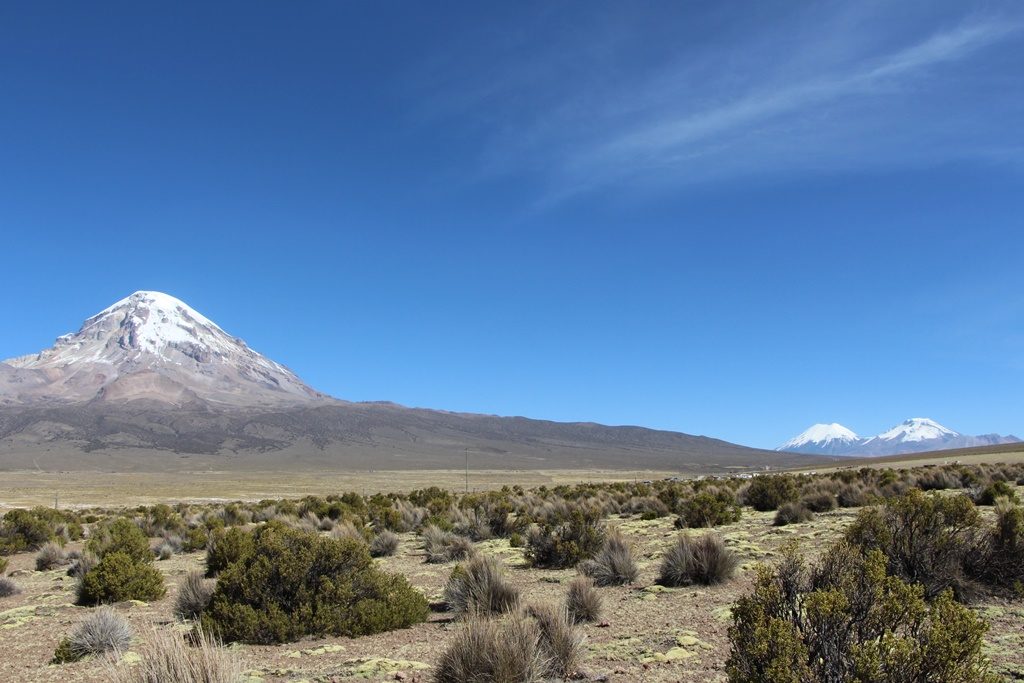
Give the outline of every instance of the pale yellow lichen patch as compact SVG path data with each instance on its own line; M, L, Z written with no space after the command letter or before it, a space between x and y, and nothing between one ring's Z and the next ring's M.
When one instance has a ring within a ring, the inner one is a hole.
M31 621L36 618L37 606L24 606L0 612L0 628L5 629L11 629L19 627Z
M417 670L424 670L429 668L428 664L422 662L407 660L394 660L386 658L352 659L344 663L344 675L366 678L371 678L394 673L398 671Z

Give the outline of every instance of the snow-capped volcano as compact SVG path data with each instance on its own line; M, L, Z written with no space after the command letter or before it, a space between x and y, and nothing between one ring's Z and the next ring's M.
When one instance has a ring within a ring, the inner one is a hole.
M144 399L176 404L198 400L231 405L258 405L321 399L321 395L308 387L288 369L250 349L245 342L224 332L219 326L178 299L160 292L138 291L87 319L76 333L60 336L49 350L4 361L13 370L0 374L0 396L7 404L43 400L76 402L93 400L124 401Z
M851 445L859 442L860 438L852 431L838 423L823 424L819 423L812 426L777 449L781 451L818 453L829 454L845 452Z
M877 441L905 443L932 440L951 440L961 436L959 433L947 428L928 418L911 418L889 430L867 440L866 443Z
M911 418L880 434L867 438L860 438L850 430L836 423L814 425L804 432L776 449L780 451L835 455L886 455L991 445L1019 442L1018 437L989 434L977 436L963 435L928 418Z

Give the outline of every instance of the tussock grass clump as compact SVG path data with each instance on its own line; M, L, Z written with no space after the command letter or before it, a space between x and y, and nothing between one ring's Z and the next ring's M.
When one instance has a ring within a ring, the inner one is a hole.
M345 521L335 524L331 531L331 536L336 539L351 539L359 542L366 543L366 535L350 521L346 520Z
M434 683L540 683L547 680L567 678L575 674L581 654L581 640L578 631L561 609L557 608L530 609L529 613L517 611L503 619L490 619L478 618L469 620L442 654L433 674Z
M632 547L618 531L614 531L607 536L600 552L592 559L586 560L580 564L580 569L584 575L591 577L598 586L605 586L622 585L632 583L638 578L639 571L633 556Z
M66 563L67 557L62 547L53 541L45 543L38 553L35 558L35 566L37 571L47 571L58 568Z
M118 654L128 649L133 633L129 623L108 606L97 610L85 618L70 635L61 641L57 648L53 658L54 663L65 663L79 660L87 656L103 654L109 652Z
M174 546L170 543L164 540L156 549L154 553L159 560L164 561L171 559L176 552Z
M207 632L216 633L226 640L258 644L290 642L308 635L360 636L406 627L424 620L429 612L426 599L401 576L383 572L374 565L367 544L350 539L337 540L317 533L304 532L272 521L254 530L246 551L220 574L212 599L201 615L201 623Z
M191 571L182 583L175 600L174 614L181 620L197 619L207 607L212 597L215 587L215 581L205 578L201 571Z
M374 537L370 544L370 552L372 557L379 557L392 556L397 552L399 545L399 539L396 534L384 528Z
M444 599L449 609L461 614L484 615L502 614L518 608L520 596L519 590L510 584L505 577L499 561L495 557L484 555L477 555L464 565L459 565L453 570L444 590Z
M566 596L566 610L569 617L574 623L595 622L600 618L602 607L602 599L591 578L584 576L578 576L569 583Z
M443 563L463 560L474 554L476 550L471 540L466 537L456 535L433 525L429 525L422 530L422 536L426 553L426 562L431 563Z
M567 679L577 671L582 657L582 637L577 627L563 606L555 605L531 606L529 613L536 621L540 632L540 646L545 662L546 675L552 678Z
M676 542L666 551L660 567L658 583L665 586L674 587L696 584L710 585L722 583L732 578L738 563L738 559L734 552L728 549L720 536L709 533L693 539L687 532L677 537Z
M518 613L505 620L498 620L479 618L471 620L460 630L442 654L433 673L434 683L537 683L544 678L547 662L540 646L540 630L535 620Z
M21 592L20 588L11 578L4 576L0 576L0 598L4 598L13 596Z
M774 526L783 526L796 523L806 522L812 520L814 516L813 512L802 503L790 502L780 506L774 518L773 523Z
M154 630L141 651L141 662L133 666L121 666L112 670L109 677L112 683L237 683L242 675L242 665L236 653L219 645L217 641L200 630L192 647L181 636L173 631L162 631Z
M84 575L98 564L99 560L96 555L86 550L73 560L67 571L67 575L74 577L80 580Z

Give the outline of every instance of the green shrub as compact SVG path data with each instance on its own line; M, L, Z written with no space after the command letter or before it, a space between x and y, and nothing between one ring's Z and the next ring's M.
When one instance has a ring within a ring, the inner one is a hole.
M573 567L581 561L592 557L603 547L605 534L600 513L591 511L585 512L579 509L573 509L569 515L569 519L563 523L532 527L528 536L525 557L534 567L559 568Z
M965 566L976 549L976 538L980 520L977 509L966 495L945 496L937 493L927 494L912 488L905 495L886 500L883 506L863 509L845 533L846 541L862 551L879 550L887 559L887 572L907 582L923 585L925 598L931 600L947 589L952 589L959 600L971 599L979 590L967 574Z
M384 573L374 566L366 544L350 539L335 539L297 530L275 523L270 523L253 531L251 543L246 544L241 556L221 573L211 602L200 618L204 628L230 641L253 643L291 642L307 635L359 636L406 627L424 620L428 614L427 600L400 576Z
M231 528L227 532L221 531L214 532L208 543L206 559L206 577L214 577L227 568L250 550L252 545L252 535L238 528Z
M1024 510L1007 499L998 499L995 505L996 522L981 539L976 552L969 560L969 573L989 587L999 592L1016 597L1024 597Z
M525 546L525 540L522 534L518 532L512 532L509 537L509 543L510 547L517 548Z
M149 561L145 562L136 561L128 554L119 551L106 553L95 567L91 568L78 582L78 604L87 605L118 602L129 600L151 601L163 597L165 593L164 582L161 573L150 564L152 557L148 556Z
M201 527L195 527L187 530L184 535L182 550L186 552L193 552L206 549L209 539L209 537L205 529Z
M698 528L711 527L738 522L741 516L741 510L732 491L727 489L720 489L716 491L701 491L685 501L681 504L680 516L676 524L676 528Z
M54 540L55 536L54 527L63 517L54 510L38 507L31 510L17 509L11 510L6 513L0 526L0 554L11 554L20 552L37 550L49 541Z
M954 681L960 683L980 683L990 680L986 661L981 652L982 639L987 627L979 617L955 602L950 591L941 592L930 606L925 602L922 588L886 574L886 558L876 549L865 556L843 543L824 555L817 567L808 572L794 546L787 549L779 567L760 566L753 593L739 599L733 609L733 623L729 630L731 652L725 667L730 683L822 683L834 681L869 681L881 683L901 683L905 681Z
M141 529L129 520L125 518L118 518L95 537L88 542L87 549L102 559L109 554L119 553L127 556L136 562L143 563L151 562L153 558L148 539Z
M776 510L782 504L788 502L795 502L799 497L799 489L795 479L789 475L762 475L754 477L745 495L746 502L756 510L764 512Z
M0 557L0 577L5 573L8 566L8 561L5 557Z
M1012 502L1017 502L1017 497L1013 488L1006 481L994 481L984 488L975 496L974 501L977 505L990 506L994 505L999 498L1005 498Z

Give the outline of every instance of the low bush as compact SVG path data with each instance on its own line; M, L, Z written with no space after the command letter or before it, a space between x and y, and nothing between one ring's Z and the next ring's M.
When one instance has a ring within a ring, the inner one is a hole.
M35 566L37 571L49 571L65 564L67 560L66 554L61 546L56 543L51 541L46 543L40 550L35 558Z
M210 578L215 577L230 566L234 562L251 550L252 535L238 528L232 528L227 531L219 531L210 536L207 547L206 560L206 576Z
M566 611L573 623L596 622L600 617L602 606L602 599L594 584L593 580L585 576L580 576L573 579L569 584L566 596Z
M732 578L739 560L734 552L727 548L721 537L716 534L706 534L695 539L686 532L677 537L676 542L666 551L660 567L658 584L671 587L685 586L697 583L707 585L722 583Z
M370 552L372 557L379 557L392 556L397 552L399 545L399 539L397 535L387 529L383 529L374 537L370 544Z
M781 505L788 502L795 502L799 497L799 488L794 477L787 475L761 475L753 478L745 494L746 503L758 511L774 511Z
M980 519L977 509L966 495L947 496L936 493L926 494L917 489L912 489L902 496L886 500L882 506L863 509L845 532L846 541L863 552L878 550L887 558L887 572L909 583L922 584L926 600L931 600L947 589L952 589L958 600L969 600L978 594L980 588L968 575L966 568L976 550Z
M873 495L877 495L877 492L870 493L858 485L848 484L840 487L836 494L836 499L840 508L847 508L862 507L871 503Z
M0 576L0 598L10 597L21 592L19 587L11 578L4 576Z
M126 620L109 607L104 607L87 616L70 635L59 643L52 661L57 664L76 661L90 655L97 655L109 652L120 653L128 649L132 636L132 629Z
M1024 509L1007 499L998 499L995 504L996 522L979 540L976 551L969 561L969 573L994 591L1017 597L1024 597Z
M215 581L205 578L201 571L192 571L187 574L185 579L180 586L175 601L174 613L179 619L189 620L198 618L209 604L215 587Z
M605 533L600 513L575 509L569 513L569 519L562 523L531 527L528 535L525 557L534 567L563 568L573 567L583 560L593 557L604 545Z
M8 561L5 557L0 557L0 577L5 573L8 566Z
M1005 498L1014 503L1017 503L1017 496L1013 488L1004 481L993 481L977 493L973 498L976 505L989 506L995 505L996 501L1001 498Z
M87 550L98 556L101 560L109 554L122 554L139 563L150 563L153 559L153 554L150 548L148 539L141 529L129 520L125 518L118 518L87 543Z
M796 548L788 548L777 568L760 567L752 594L740 598L733 609L729 634L731 650L725 667L730 683L822 683L836 681L870 681L882 683L901 683L905 681L955 681L959 683L979 683L991 681L981 649L986 626L980 618L954 601L950 591L941 592L929 607L924 600L922 588L886 574L886 558L876 549L865 556L843 543L825 554L819 564L808 572Z
M833 510L839 506L835 495L826 491L817 491L819 492L810 493L806 495L800 500L800 504L813 513L821 513Z
M721 489L714 491L702 491L681 503L680 515L676 522L677 528L701 528L712 527L739 522L741 515L741 509L736 500L735 493L728 489Z
M505 577L499 561L491 556L477 555L464 565L457 566L452 572L444 589L444 600L449 610L462 614L483 615L499 614L511 611L519 606L520 591L510 584Z
M598 586L605 586L622 585L632 583L638 578L639 571L633 556L632 547L616 530L608 534L600 551L593 559L585 560L580 564L580 569L583 574L593 579Z
M229 641L266 644L293 641L307 635L359 636L406 627L424 620L429 612L426 599L401 576L385 573L374 566L366 544L350 539L335 539L297 530L272 522L253 531L251 541L242 555L222 572L210 603L200 618L204 629Z
M773 522L773 526L783 526L795 523L800 523L810 521L814 516L813 512L801 503L795 502L789 502L781 505L776 513Z
M192 639L196 643L189 647L182 635L170 630L154 630L141 651L139 663L129 666L121 666L110 672L111 683L237 683L242 677L242 666L236 652L220 646L218 642L201 631Z
M58 512L47 508L38 507L31 510L15 509L7 512L0 523L0 554L11 554L19 552L38 550L47 542L55 538L55 525L63 518Z
M132 557L122 552L114 552L104 555L99 562L79 579L77 590L77 602L81 605L91 605L131 600L150 601L158 599L166 595L162 574L148 562L135 561Z

